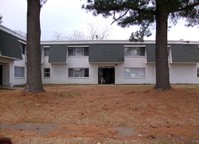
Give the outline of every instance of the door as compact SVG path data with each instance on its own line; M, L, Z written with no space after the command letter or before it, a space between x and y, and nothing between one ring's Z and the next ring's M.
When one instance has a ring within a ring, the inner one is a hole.
M0 65L0 84L2 87L3 83L3 67L4 66Z
M113 67L106 67L108 68L104 67L100 67L102 68L98 68L98 84L115 84L115 68Z

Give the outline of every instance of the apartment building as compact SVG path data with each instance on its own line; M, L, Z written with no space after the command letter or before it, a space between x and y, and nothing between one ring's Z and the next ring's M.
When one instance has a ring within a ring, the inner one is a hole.
M101 40L89 41L42 41L41 44L42 55L41 62L42 80L44 84L155 84L155 46L154 41L133 42L122 40ZM1 25L0 30L0 84L8 86L21 85L26 83L26 42L26 38L21 36L6 28ZM174 84L199 84L199 42L181 41L168 41L168 52L169 54L168 59L170 71L170 82Z

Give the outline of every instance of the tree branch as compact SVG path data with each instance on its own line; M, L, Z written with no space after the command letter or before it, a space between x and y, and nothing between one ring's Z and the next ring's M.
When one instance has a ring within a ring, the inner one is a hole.
M193 3L179 9L175 10L171 11L173 12L177 12L187 10L199 5L199 2L195 2L197 3Z
M127 9L125 13L121 15L117 18L115 18L115 11L113 17L114 20L111 24L111 25L123 17L128 13L129 9Z

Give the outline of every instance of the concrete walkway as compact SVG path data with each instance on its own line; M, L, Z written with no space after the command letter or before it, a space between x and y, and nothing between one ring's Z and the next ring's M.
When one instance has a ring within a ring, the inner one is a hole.
M53 137L57 136L72 137L88 137L92 136L96 137L121 138L126 138L134 136L137 136L137 134L132 128L120 127L109 128L93 126L81 125L77 126L75 125L57 124L31 123L20 123L16 124L0 124L0 134L4 134L3 135L8 133L19 134L17 135L21 134L25 135L23 136L32 134L41 136L45 136L49 137L53 136Z

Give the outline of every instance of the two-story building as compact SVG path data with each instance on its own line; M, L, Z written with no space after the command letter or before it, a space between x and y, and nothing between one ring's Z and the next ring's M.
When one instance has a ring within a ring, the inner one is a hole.
M154 41L136 42L131 42L123 40L97 40L93 41L41 41L42 57L41 62L42 80L44 84L155 84L155 46ZM26 57L25 38L2 26L0 28L0 69L1 85L9 85L9 86L25 84L26 80ZM176 83L183 84L185 83L190 84L199 84L199 42L179 41L168 41L168 52L169 54L168 59L170 71L170 82L174 84Z

